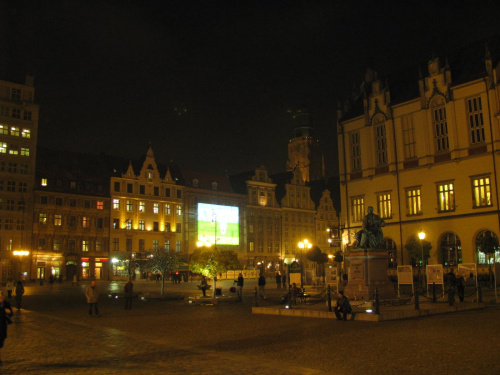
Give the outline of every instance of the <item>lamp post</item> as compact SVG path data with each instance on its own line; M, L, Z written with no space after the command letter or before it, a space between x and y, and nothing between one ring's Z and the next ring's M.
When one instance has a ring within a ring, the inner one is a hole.
M425 238L425 233L422 231L418 233L418 236L420 240L421 250L421 261L419 267L419 282L420 286L422 286L421 269L422 266L424 262L424 256L423 241Z
M301 250L301 288L303 288L303 279L304 277L303 272L304 266L303 259L303 255L304 249L308 250L312 248L312 244L306 239L303 239L305 240L299 242L298 245L298 246Z
M29 251L23 250L15 250L17 251L13 251L13 255L19 258L19 276L20 276L19 280L23 279L22 278L22 258L23 256L27 256L31 253Z

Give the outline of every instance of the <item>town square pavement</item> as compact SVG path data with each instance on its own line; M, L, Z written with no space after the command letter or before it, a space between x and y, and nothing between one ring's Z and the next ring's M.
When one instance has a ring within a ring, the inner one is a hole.
M28 283L21 312L16 311L1 353L3 362L0 368L0 374L271 374L479 374L500 374L500 362L497 357L500 346L499 306L490 302L484 309L412 319L382 322L343 321L263 315L253 315L255 281L250 280L245 283L243 303L229 302L212 305L208 297L205 303L187 304L183 298L191 296L200 301L195 281L178 284L166 284L164 299L157 298L161 286L153 281L137 281L134 288L137 293L132 310L124 310L123 282L99 282L101 317L90 319L84 297L85 281L76 287L67 282L53 286ZM266 300L258 300L259 305L275 305L284 292L268 281ZM219 282L224 294L229 294L230 281Z

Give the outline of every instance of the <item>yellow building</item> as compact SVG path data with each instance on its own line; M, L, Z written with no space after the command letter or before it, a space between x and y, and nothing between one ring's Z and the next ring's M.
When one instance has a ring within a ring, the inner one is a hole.
M498 177L500 162L498 150L500 146L498 64L499 55L493 56L484 43L462 49L442 59L434 58L421 68L404 71L399 78L380 79L375 72L369 69L358 95L351 106L339 113L338 130L339 163L341 183L342 222L346 227L345 238L351 245L369 205L385 220L384 237L394 265L414 263L404 246L420 232L425 232L425 238L432 246L429 263L454 266L460 263L485 263L485 256L478 251L477 240L487 232L500 235ZM490 44L497 52L499 44L497 39Z
M29 255L13 255L22 251L28 254L31 250L31 242L33 203L33 193L39 112L39 107L34 101L34 94L33 77L27 76L24 84L4 81L0 81L0 280L5 281L10 278L30 278Z
M112 279L128 278L130 271L127 267L132 259L146 259L148 254L158 249L174 250L180 257L188 251L183 245L184 188L172 174L170 168L160 171L155 160L153 150L149 147L142 166L135 170L131 162L124 174L111 177L110 188L111 209L110 216L110 254L112 265Z

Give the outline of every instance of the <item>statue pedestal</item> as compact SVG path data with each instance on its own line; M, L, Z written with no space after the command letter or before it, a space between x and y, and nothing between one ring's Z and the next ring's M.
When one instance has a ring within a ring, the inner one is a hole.
M375 289L377 289L381 299L391 298L395 298L395 290L393 284L388 277L388 252L384 249L352 249L346 259L349 263L348 274L348 282L344 291L346 296L351 300L367 300L373 298L375 294Z

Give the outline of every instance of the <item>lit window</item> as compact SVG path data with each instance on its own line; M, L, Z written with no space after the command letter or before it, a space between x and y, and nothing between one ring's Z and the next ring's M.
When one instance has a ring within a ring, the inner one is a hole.
M41 181L41 186L47 186L47 178L42 178Z
M9 154L12 155L18 155L19 153L18 146L12 145L11 145L9 150Z
M352 214L353 222L361 222L364 216L364 198L359 196L351 198Z
M139 212L145 212L145 203L144 201L140 201L139 204Z
M133 211L133 201L131 200L127 200L126 203L126 211L130 212Z
M178 216L182 215L182 207L179 205L177 205L177 214Z
M448 182L446 183L441 183L437 185L438 201L438 211L442 212L455 211L454 198L454 186L453 182Z
M377 203L378 213L380 217L384 219L391 218L392 216L391 194L390 192L385 192L377 194Z
M153 249L154 251L158 250L159 246L159 240L155 239L154 241L153 239Z
M159 203L154 203L153 206L153 212L154 214L158 214L159 212Z
M1 142L0 143L0 153L7 153L7 143Z
M179 253L181 252L181 241L177 240L179 241L176 241L176 252Z
M475 208L491 206L492 205L491 200L491 193L490 178L486 176L481 177L477 177L472 179L473 198L473 207Z
M103 242L98 240L96 242L96 251L99 252L103 251Z
M171 206L170 204L166 204L165 207L165 213L166 215L170 215L171 213Z
M104 208L104 202L102 201L97 201L96 208L99 210L103 210Z
M29 156L30 154L30 149L26 147L21 147L21 156Z
M165 240L164 245L166 251L169 251L170 249L170 240Z
M83 240L82 243L82 251L84 252L88 252L90 249L90 241L87 240Z
M126 222L126 228L127 230L131 230L132 228L132 219L128 219Z
M139 230L144 231L145 229L145 221L143 220L139 220Z
M11 137L12 136L19 136L20 134L20 128L18 127L12 126L10 130Z
M60 251L61 249L61 240L59 239L54 239L53 242L53 250L56 251Z
M62 224L62 215L58 214L57 213L54 217L54 225L57 226L61 226Z
M46 224L47 222L47 214L43 213L39 213L39 224Z
M8 127L9 126L5 125L0 124L0 135L7 135L8 133Z
M82 219L82 227L85 228L89 228L90 226L90 217L83 216Z
M407 211L407 215L411 216L413 215L417 215L422 213L421 208L421 191L420 187L412 187L414 188L410 188L406 189L406 197Z
M25 138L29 138L31 137L31 133L30 129L28 129L24 128L22 131L22 137Z
M118 199L113 199L113 210L120 210L120 200Z

